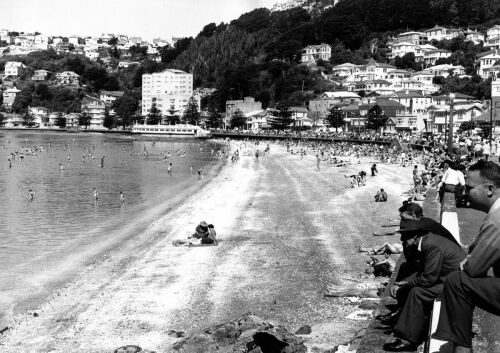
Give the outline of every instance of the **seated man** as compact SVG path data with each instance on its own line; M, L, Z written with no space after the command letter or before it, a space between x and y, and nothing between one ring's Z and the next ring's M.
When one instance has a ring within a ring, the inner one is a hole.
M470 353L472 344L472 328L473 312L476 306L496 315L500 315L500 168L496 163L480 161L471 166L467 172L467 180L465 187L472 208L485 212L487 215L480 227L479 233L469 248L469 254L461 266L462 271L453 272L445 281L442 299L440 317L435 337L453 343L455 353ZM493 267L493 277L489 277L486 272Z
M397 298L398 304L401 309L399 315L394 315L387 319L382 321L383 324L394 325L394 332L398 338L393 342L384 344L384 351L415 351L424 340L428 331L428 321L434 299L441 294L444 281L447 275L456 270L466 255L458 244L442 236L435 236L427 229L428 225L421 220L402 220L400 230L402 242L406 252L412 253L412 257L417 258L421 265L416 275L395 283L391 288L391 294Z
M208 233L201 238L201 244L211 244L215 243L216 239L216 232L213 224L209 224L208 227Z
M384 189L380 189L375 196L375 202L386 202L388 197L386 191L385 193Z

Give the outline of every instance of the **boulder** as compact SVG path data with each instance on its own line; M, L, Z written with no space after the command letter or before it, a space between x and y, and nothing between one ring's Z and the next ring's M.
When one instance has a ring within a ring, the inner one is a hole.
M216 353L233 353L237 352L246 353L306 353L307 350L301 338L291 333L285 328L281 326L275 326L250 313L237 320L232 321L206 328L202 333L186 337L175 343L172 348L174 352L191 353Z

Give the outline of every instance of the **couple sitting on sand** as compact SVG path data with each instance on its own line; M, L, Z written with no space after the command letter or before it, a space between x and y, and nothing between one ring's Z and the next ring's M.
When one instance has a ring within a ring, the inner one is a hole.
M195 228L195 233L188 237L188 241L182 240L177 240L173 242L173 246L178 246L187 245L185 246L194 245L208 245L216 243L216 232L213 224L207 224L204 220Z

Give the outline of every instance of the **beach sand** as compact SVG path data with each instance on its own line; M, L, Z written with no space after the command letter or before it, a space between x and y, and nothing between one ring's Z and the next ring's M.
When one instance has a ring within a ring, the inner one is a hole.
M368 178L367 186L353 189L347 188L348 179L343 176L364 169L368 174L371 160L341 168L333 168L323 161L320 172L316 171L316 161L312 152L302 159L297 155L289 155L282 146L271 145L271 154L255 160L253 155L243 156L235 166L228 165L202 190L154 223L144 232L91 264L77 279L66 285L43 304L15 317L8 331L0 336L0 351L5 352L111 352L118 347L129 344L139 345L144 349L167 352L176 339L166 334L170 329L193 333L211 325L238 318L250 311L266 320L281 324L293 331L305 324L312 326L312 334L304 338L308 347L325 350L347 341L368 322L345 319L344 317L358 308L343 298L324 298L327 284L366 283L366 255L357 252L357 247L378 245L392 237L372 237L373 232L388 231L380 226L397 217L397 209L404 198L400 195L411 187L411 169L393 165L378 164L379 176ZM220 241L219 246L190 248L172 246L172 240L187 238L202 219L215 225ZM373 196L381 186L389 193L388 203L373 203Z

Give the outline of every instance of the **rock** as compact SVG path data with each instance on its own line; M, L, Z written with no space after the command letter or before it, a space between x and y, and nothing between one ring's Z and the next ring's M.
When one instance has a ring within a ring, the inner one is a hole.
M171 330L167 331L168 332L166 333L170 336L178 338L181 338L185 336L185 333L182 331Z
M115 353L135 353L142 352L142 348L138 346L134 345L126 345L128 346L123 346L118 348L113 352Z
M305 353L307 350L301 338L293 334L281 326L275 326L250 313L237 320L228 322L207 328L200 334L186 337L175 343L172 347L173 352L192 353L257 353Z
M309 335L312 331L311 327L308 325L304 325L298 329L295 333L297 335Z

